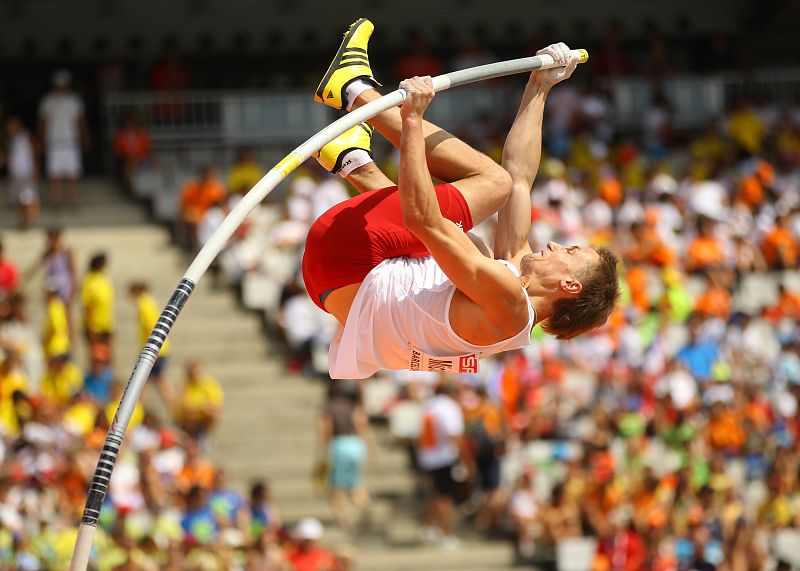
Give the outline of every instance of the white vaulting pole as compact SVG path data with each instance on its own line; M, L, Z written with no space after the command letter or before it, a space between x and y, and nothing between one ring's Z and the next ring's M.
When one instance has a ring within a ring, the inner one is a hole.
M89 488L69 571L86 571L90 557L93 537L117 456L135 406L162 346L194 288L231 236L253 209L285 178L315 152L342 133L382 112L399 105L406 99L405 90L399 89L349 113L323 129L296 148L267 173L243 198L228 215L201 250L186 272L166 304L143 349L132 372L109 430ZM433 88L437 92L465 84L528 71L558 67L550 56L542 55L488 64L433 77ZM584 50L572 50L582 63L588 60L588 53Z

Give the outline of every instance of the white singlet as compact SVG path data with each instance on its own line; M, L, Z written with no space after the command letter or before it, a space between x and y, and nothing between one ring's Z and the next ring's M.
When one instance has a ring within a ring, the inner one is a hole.
M524 347L530 343L530 331L535 321L534 311L528 300L528 322L516 335L492 345L484 346L471 344L459 337L453 330L449 321L450 304L456 288L432 257L418 258L399 257L385 260L367 275L358 290L349 312L345 326L338 329L329 349L329 368L331 379L360 379L368 377L380 369L441 371L446 372L478 372L478 359L500 352ZM518 276L519 272L512 264L504 260L497 260Z

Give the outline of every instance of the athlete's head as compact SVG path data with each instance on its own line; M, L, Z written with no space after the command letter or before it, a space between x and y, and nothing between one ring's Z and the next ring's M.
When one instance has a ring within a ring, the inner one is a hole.
M617 258L610 250L603 248L596 249L584 246L565 246L550 241L542 251L527 255L521 260L520 269L522 275L527 282L526 289L530 295L542 297L551 302L549 317L541 324L544 330L560 339L570 339L605 323L611 313L620 294L616 267L618 262Z

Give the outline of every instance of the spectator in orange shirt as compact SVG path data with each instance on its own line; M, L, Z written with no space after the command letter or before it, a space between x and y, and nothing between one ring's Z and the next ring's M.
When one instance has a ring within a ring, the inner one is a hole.
M784 215L778 218L775 228L764 237L762 244L762 250L767 263L770 269L779 270L789 269L797 267L798 259L798 245L796 240L791 231L788 216Z
M705 317L717 317L725 321L730 317L732 297L728 289L723 286L718 275L709 274L707 280L707 286L706 290L697 301L695 305L695 311L699 314Z
M131 189L133 175L138 167L149 155L151 150L151 140L149 134L138 123L136 116L132 112L126 118L122 128L115 134L114 143L114 149L118 159L122 183L127 190Z
M624 192L621 182L614 172L608 167L600 177L597 183L597 191L600 198L612 207L617 207L623 202Z
M287 556L291 571L327 571L331 569L334 563L333 555L318 544L324 533L323 524L315 518L308 517L301 520L297 525L294 531L294 539L296 543L288 549Z
M227 191L224 185L219 178L217 169L211 166L206 166L201 170L198 179L188 181L184 186L181 194L179 228L178 236L181 241L195 251L198 245L197 238L197 227L208 210L215 204L225 198Z
M800 320L800 296L797 292L789 291L784 284L779 284L779 297L777 305L777 310L780 316L784 316L796 320Z
M631 261L660 267L671 266L676 262L676 254L661 240L656 227L657 219L654 212L648 212L646 223L635 223L631 228L633 243L625 256Z
M742 428L740 415L735 412L721 403L717 402L712 407L709 421L707 427L707 443L714 449L731 453L735 453L739 451L744 443L745 438L745 434Z
M178 473L175 478L176 487L182 492L187 492L194 486L199 486L205 490L211 489L214 481L215 471L214 465L208 460L201 457L200 447L197 441L189 437L186 441L186 457L183 468Z
M686 270L690 272L700 272L718 268L723 264L724 255L721 244L714 235L714 222L706 218L701 218L698 224L699 233L689 246L686 257Z
M648 273L644 267L640 265L632 265L627 272L626 278L630 292L632 305L645 313L649 310L651 303L648 285L649 279Z
M738 192L739 200L745 204L753 211L760 206L766 197L774 193L775 171L773 166L768 162L764 160L758 160L752 173L744 177L740 183Z

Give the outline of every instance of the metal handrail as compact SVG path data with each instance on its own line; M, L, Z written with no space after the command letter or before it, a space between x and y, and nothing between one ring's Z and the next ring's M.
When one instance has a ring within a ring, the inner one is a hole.
M243 144L266 145L288 145L323 128L334 116L327 108L314 104L308 90L264 90L260 89L226 90L213 89L176 92L133 91L109 93L104 102L106 132L110 139L127 113L134 113L149 132L156 145L210 144L228 146ZM610 94L615 127L621 130L636 131L657 87L672 101L674 127L681 129L698 128L710 120L720 118L732 103L743 94L770 93L779 105L790 106L800 95L800 67L760 69L751 73L727 72L707 75L695 74L675 75L655 85L651 80L641 77L609 79L604 83ZM508 83L474 85L433 104L429 118L450 128L457 128L483 111L500 117L509 109Z

